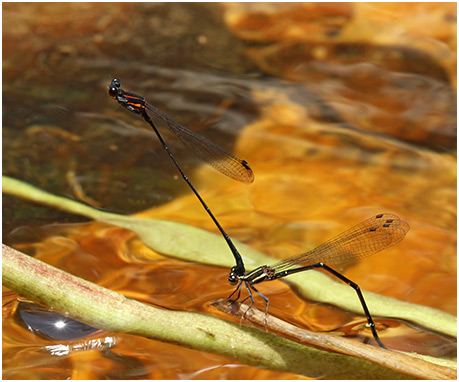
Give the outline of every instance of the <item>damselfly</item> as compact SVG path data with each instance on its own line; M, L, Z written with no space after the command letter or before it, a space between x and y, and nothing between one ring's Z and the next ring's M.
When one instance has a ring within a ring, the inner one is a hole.
M266 302L266 315L270 300L256 289L255 284L282 278L292 274L308 270L321 268L332 274L350 286L356 291L374 338L381 347L385 348L378 335L374 323L359 286L329 266L341 264L369 256L392 246L401 241L409 230L409 225L393 214L388 213L380 214L361 223L310 251L293 257L270 266L265 265L246 273L242 257L209 208L191 183L170 151L147 112L150 111L168 127L184 144L192 152L224 174L234 179L248 183L253 182L253 174L247 162L220 148L205 138L185 128L160 110L147 103L144 97L121 90L119 80L115 79L110 83L109 94L113 97L124 107L134 113L141 115L154 130L163 147L167 152L184 179L195 194L225 239L236 261L236 265L231 270L227 280L233 285L238 284L237 289L227 298L229 299L237 292L236 301L240 296L243 284L246 288L251 302L250 307L254 304L252 290L258 293Z
M233 285L238 284L237 289L227 298L229 299L237 292L236 301L240 296L242 285L246 287L251 303L249 309L255 303L251 290L256 292L266 301L266 315L268 310L269 299L256 289L255 284L278 279L300 272L321 268L338 278L353 288L357 294L367 319L367 325L371 330L374 338L381 347L385 348L378 335L374 323L359 286L329 266L343 264L372 255L396 244L402 240L411 227L397 216L390 213L386 213L377 215L358 224L352 228L312 250L277 263L270 266L264 265L242 275L237 266L233 267L228 278L229 282Z
M153 115L162 121L181 141L186 147L198 157L209 164L222 173L236 180L247 183L252 183L254 179L253 173L247 162L224 150L216 145L206 138L198 134L193 132L181 125L159 109L149 104L144 97L131 93L125 91L120 88L121 85L119 80L113 79L109 87L108 94L114 98L124 107L133 113L141 115L144 119L153 129L165 150L168 154L183 178L194 193L217 227L223 236L235 259L236 263L235 267L240 274L245 273L244 263L240 254L205 202L192 184L171 152L147 112L147 110L153 113Z

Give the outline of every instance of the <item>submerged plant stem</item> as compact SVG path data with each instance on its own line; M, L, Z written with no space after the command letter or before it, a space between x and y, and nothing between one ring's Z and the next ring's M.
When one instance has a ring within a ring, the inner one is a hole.
M400 372L409 374L416 378L427 379L452 379L457 377L456 362L452 361L425 356L419 356L415 354L395 351L388 351L375 346L370 346L336 335L314 332L299 328L278 318L268 315L254 307L250 307L246 304L233 301L221 300L212 303L218 309L239 318L243 318L261 327L265 327L269 332L277 334L303 344L312 345L330 351L335 351L340 353L360 357Z

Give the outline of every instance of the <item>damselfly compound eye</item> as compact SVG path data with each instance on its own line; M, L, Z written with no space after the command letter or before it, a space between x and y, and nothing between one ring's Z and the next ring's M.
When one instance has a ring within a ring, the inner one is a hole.
M228 282L232 285L236 285L238 281L237 277L234 272L230 272L229 276L228 277Z
M108 92L111 97L116 97L118 94L118 89L116 87L112 86L111 85Z

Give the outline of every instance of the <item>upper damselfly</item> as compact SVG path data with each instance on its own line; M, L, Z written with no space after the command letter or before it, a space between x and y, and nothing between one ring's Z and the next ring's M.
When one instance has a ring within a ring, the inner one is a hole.
M147 112L148 110L156 117L162 121L180 140L186 147L198 157L209 164L222 173L236 180L246 183L252 183L254 179L253 173L247 162L230 153L216 145L206 138L189 130L174 120L162 111L148 103L144 97L125 91L120 88L121 84L119 80L113 79L109 87L108 94L114 98L124 107L133 113L141 115L144 119L153 129L165 150L168 154L183 178L194 193L202 205L216 225L226 241L235 259L238 272L245 273L244 263L241 256L229 237L217 220L207 205L190 181L173 155Z

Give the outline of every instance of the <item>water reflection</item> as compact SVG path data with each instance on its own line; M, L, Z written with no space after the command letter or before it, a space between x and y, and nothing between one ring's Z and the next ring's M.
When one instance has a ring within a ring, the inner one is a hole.
M87 337L98 331L98 329L64 316L37 304L25 302L20 302L17 307L16 312L16 316L27 328L30 331L45 338L56 340L70 340Z
M83 342L72 345L62 344L52 345L48 345L44 347L51 355L56 356L63 356L68 355L73 352L92 350L105 350L116 345L116 339L113 337L106 337L98 339L87 340Z

